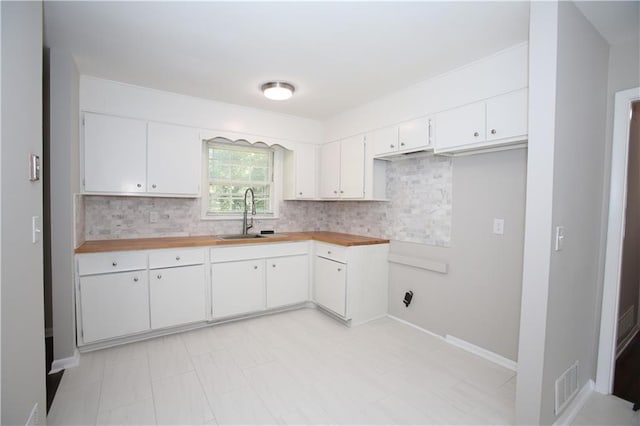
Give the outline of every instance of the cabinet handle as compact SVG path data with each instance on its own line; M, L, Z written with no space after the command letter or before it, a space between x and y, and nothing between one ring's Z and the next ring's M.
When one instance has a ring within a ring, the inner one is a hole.
M406 143L402 142L401 141L400 146L405 146L405 144Z
M299 192L299 195L303 195L303 192Z
M157 277L157 279L162 279L162 275L160 274L158 274Z
M339 192L336 190L334 190L333 193L336 194Z
M272 267L275 268L276 266L276 264L272 264Z
M395 145L394 144L390 144L390 148L395 148Z
M139 183L135 186L137 186L137 188L141 188L143 186Z
M136 282L140 281L139 280L139 278L138 277L134 277L133 281Z
M494 135L497 133L496 129L491 129L490 133Z
M479 133L478 132L474 132L473 136L474 134L474 137L478 137L479 135Z
M331 255L332 252L331 251L327 251L327 254L330 255Z
M113 267L116 267L117 266L117 262L115 261L113 261L112 264Z
M257 270L258 268L258 266L254 266L254 270Z
M342 190L340 190L340 194L343 194L345 192Z
M180 261L181 257L180 259L180 256L176 256L175 260L176 258L176 261Z
M341 268L337 268L337 270L339 273L342 269Z
M152 188L156 189L154 188L157 188L156 184L154 184L153 183Z

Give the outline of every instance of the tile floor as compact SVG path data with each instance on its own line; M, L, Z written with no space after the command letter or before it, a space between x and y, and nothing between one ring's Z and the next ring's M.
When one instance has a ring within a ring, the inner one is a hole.
M604 395L596 392L592 392L589 398L572 423L572 425L577 426L609 425L624 426L640 426L640 411L636 412L632 411L632 403L624 400L612 395Z
M463 424L513 424L514 418L515 372L496 365L391 319L383 319L349 329L314 308L294 311L226 324L81 355L81 365L65 372L47 420L49 425L138 424Z

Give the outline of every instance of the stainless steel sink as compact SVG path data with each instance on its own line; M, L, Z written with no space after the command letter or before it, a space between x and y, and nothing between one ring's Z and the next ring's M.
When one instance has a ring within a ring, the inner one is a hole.
M229 234L225 235L220 235L217 237L223 240L230 240L249 239L256 239L263 238L267 237L265 235L255 234Z
M254 239L272 238L281 237L286 237L288 234L282 234L277 233L273 234L234 234L218 235L217 238L224 240L233 240Z

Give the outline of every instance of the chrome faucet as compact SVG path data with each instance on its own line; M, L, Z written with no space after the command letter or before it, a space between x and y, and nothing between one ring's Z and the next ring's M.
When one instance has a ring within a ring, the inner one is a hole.
M244 202L243 225L243 235L248 235L248 230L253 228L253 218L256 214L255 198L254 192L252 188L247 188L244 194ZM251 213L252 217L251 218L251 222L252 223L248 224L247 219L248 210L247 209L247 196L250 192L251 196L251 207L252 205Z

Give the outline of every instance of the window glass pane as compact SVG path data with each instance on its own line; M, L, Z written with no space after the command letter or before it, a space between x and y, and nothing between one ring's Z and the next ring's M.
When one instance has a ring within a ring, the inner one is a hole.
M213 214L240 213L244 211L244 195L247 188L253 188L255 196L256 211L262 213L272 213L273 167L273 153L270 149L251 147L241 147L215 143L210 143L208 147L208 170L209 189L208 212ZM252 209L249 204L247 209Z

